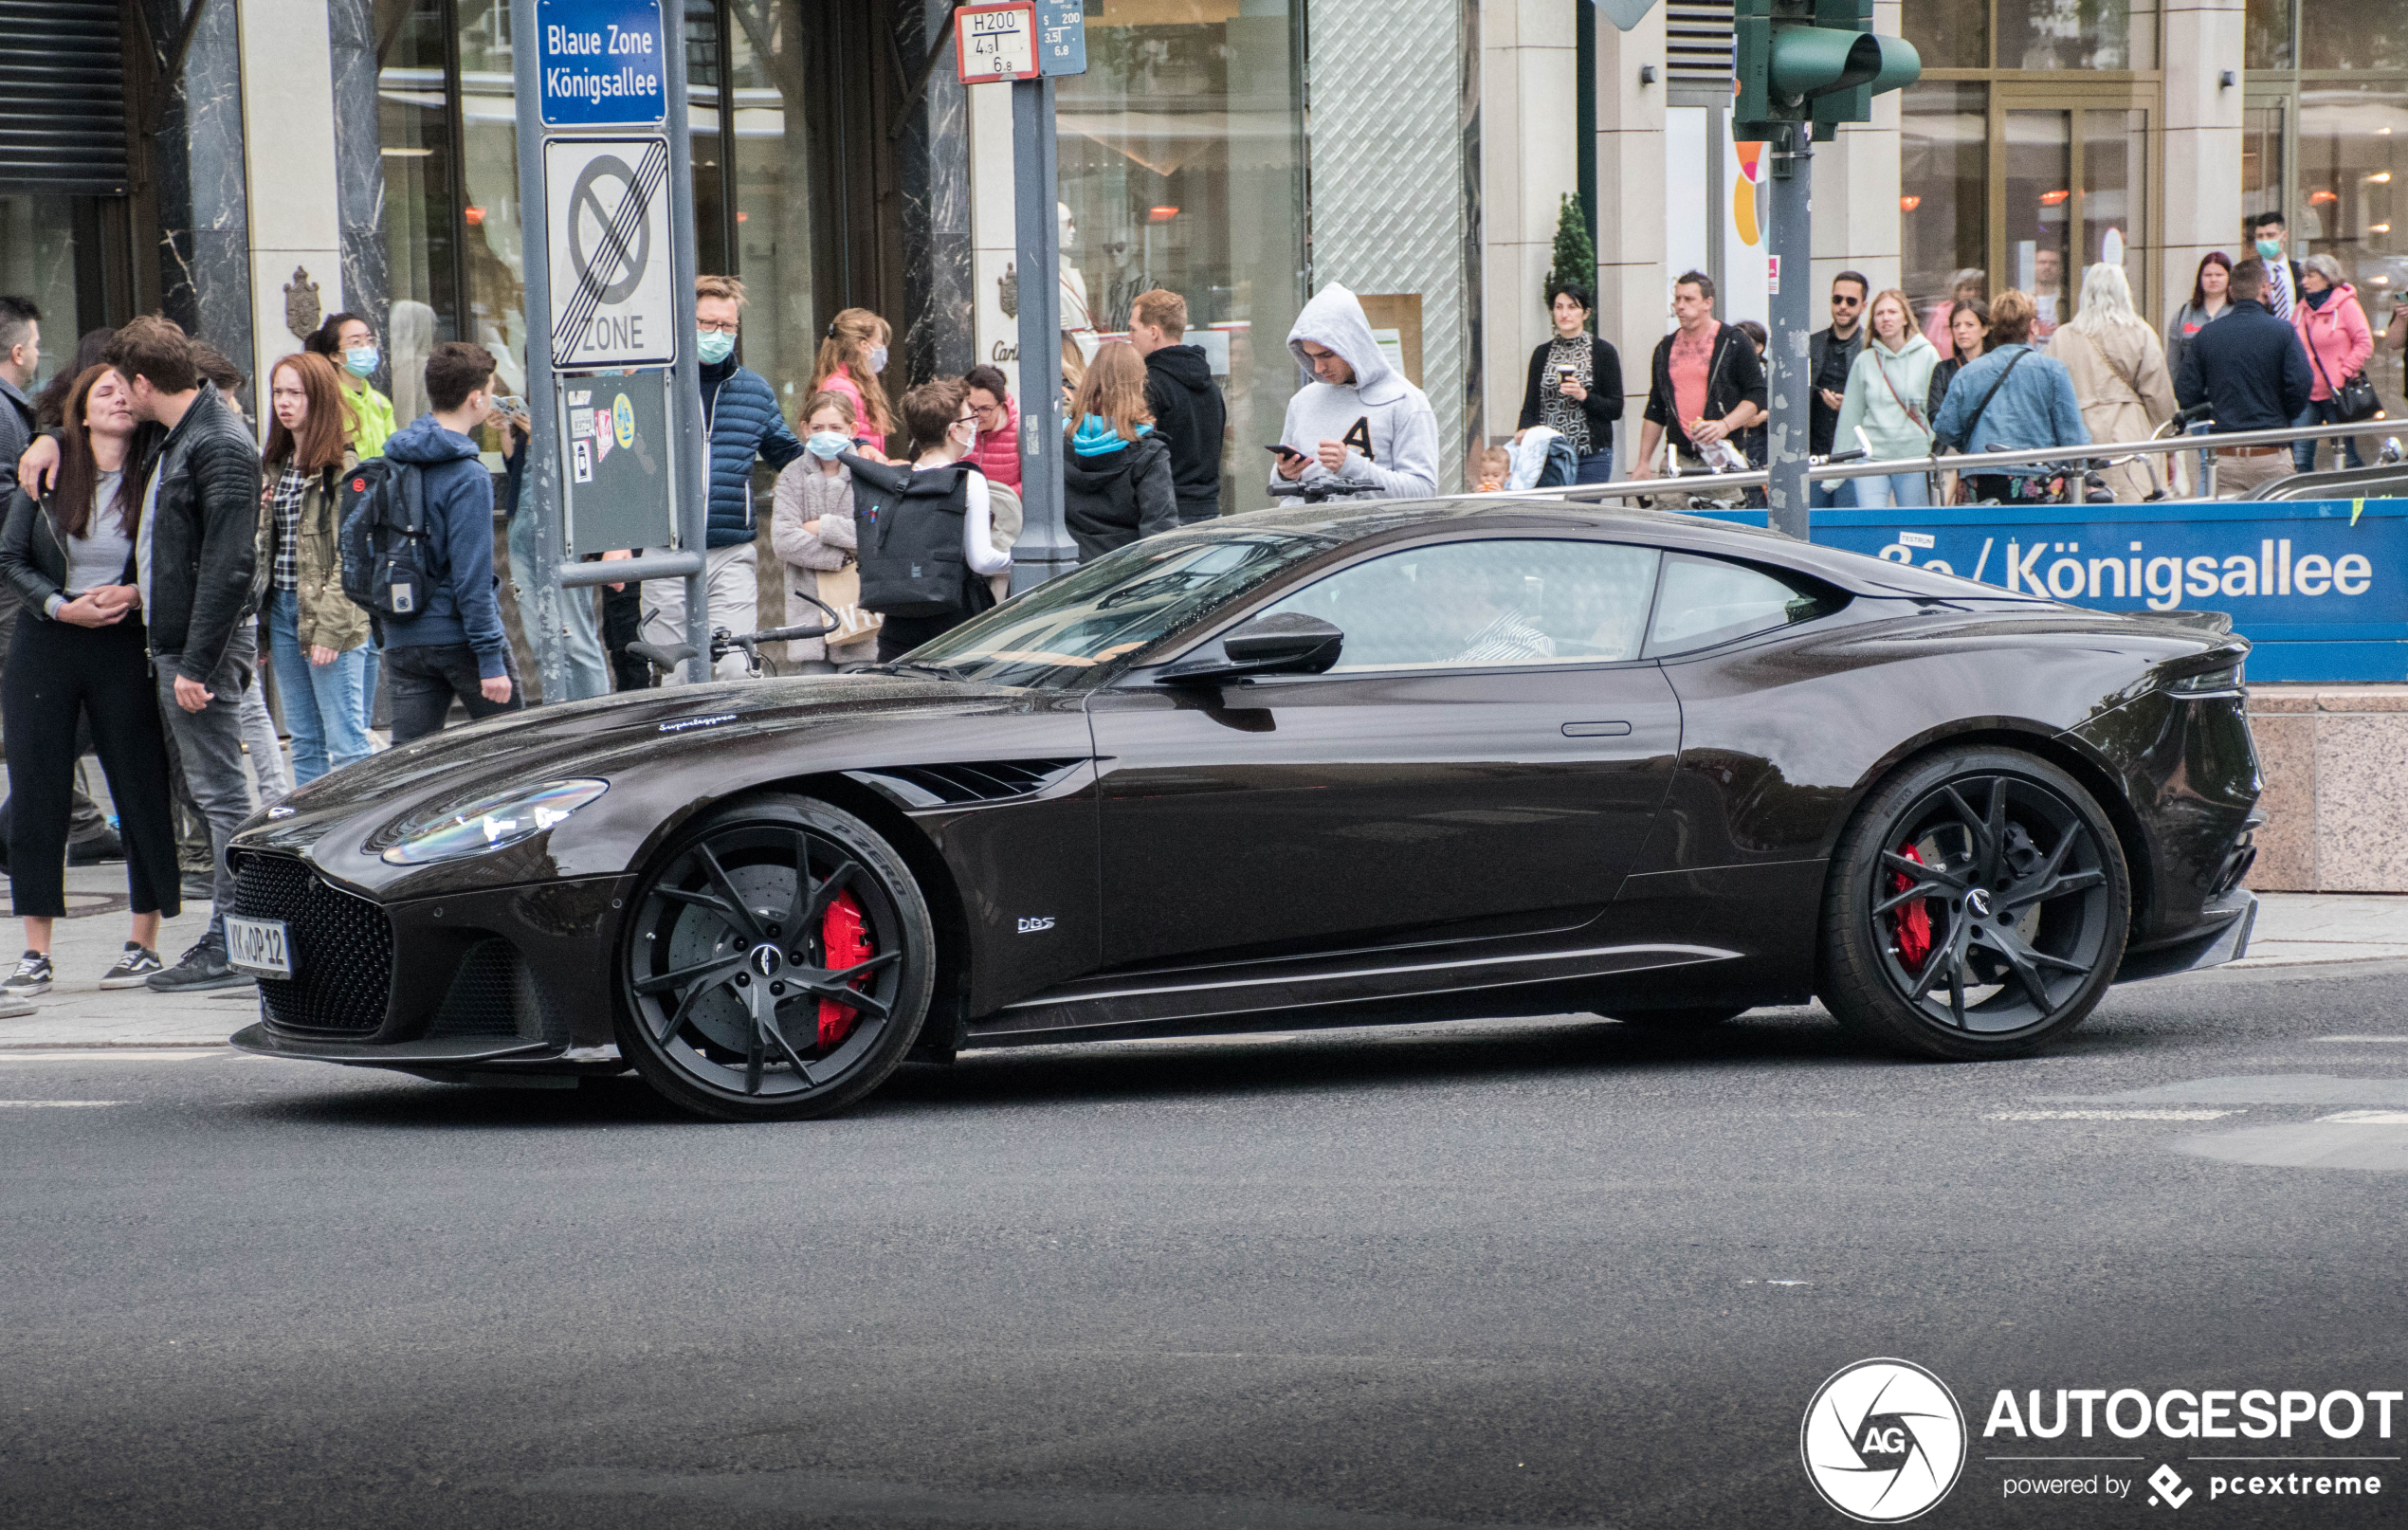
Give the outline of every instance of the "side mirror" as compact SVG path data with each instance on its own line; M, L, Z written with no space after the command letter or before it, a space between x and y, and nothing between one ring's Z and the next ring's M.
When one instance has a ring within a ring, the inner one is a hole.
M1253 674L1324 672L1338 661L1343 646L1343 632L1331 623L1304 613L1289 611L1263 615L1247 622L1161 672L1162 682L1213 681Z

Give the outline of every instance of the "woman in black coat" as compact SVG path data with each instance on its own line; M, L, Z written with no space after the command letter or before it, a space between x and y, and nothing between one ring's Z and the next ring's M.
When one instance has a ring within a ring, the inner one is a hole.
M1572 282L1558 282L1548 289L1547 297L1555 329L1555 337L1533 352L1515 439L1529 428L1543 424L1567 438L1578 461L1578 483L1604 483L1612 480L1614 423L1623 415L1624 397L1618 355L1609 342L1586 332L1591 303L1586 291Z
M1145 392L1147 370L1132 345L1122 340L1102 344L1078 385L1066 431L1064 516L1066 526L1080 549L1083 562L1179 524L1168 444L1155 432Z

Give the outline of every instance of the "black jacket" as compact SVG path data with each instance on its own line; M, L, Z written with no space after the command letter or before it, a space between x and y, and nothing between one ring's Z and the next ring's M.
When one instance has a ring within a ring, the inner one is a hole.
M2213 433L2288 428L2307 408L2313 384L2309 366L2296 327L2275 317L2260 300L2233 301L2224 317L2201 329L2185 349L2174 383L2178 402L2186 410L2203 401L2213 404Z
M1625 402L1618 355L1614 347L1601 337L1592 337L1591 366L1593 384L1580 408L1588 422L1591 452L1611 450L1614 425L1623 415ZM1552 340L1539 345L1531 355L1517 429L1525 429L1542 423L1543 393L1557 385L1542 375Z
M1064 471L1064 521L1085 561L1178 524L1177 503L1174 490L1173 451L1158 431L1145 434L1117 450L1088 455L1066 450Z
M1744 400L1765 409L1768 395L1762 361L1744 334L1729 323L1720 325L1709 359L1706 413L1708 418L1724 418ZM1695 454L1683 422L1677 421L1669 360L1676 332L1658 341L1651 358L1651 386L1642 418L1662 426L1677 449Z
M152 586L146 614L153 654L177 654L179 675L205 684L220 664L236 628L252 611L263 469L257 445L210 383L203 382L198 396L165 440L155 462L160 489L151 534Z
M1175 497L1184 520L1219 513L1226 415L1225 398L1211 375L1208 359L1201 346L1184 344L1161 347L1145 356L1147 399L1159 435L1167 444Z
M1935 420L1950 385L1966 364L1952 354L1938 362L1932 373L1928 392L1925 417L1926 421Z
M22 392L4 378L0 378L0 497L14 488L18 460L29 445L35 429L35 411L31 402Z
M47 599L53 594L67 595L68 554L56 524L46 508L20 489L10 489L5 523L0 523L0 576L33 615L47 620ZM130 551L119 583L132 584L135 579L135 558ZM138 626L141 619L138 612L127 619ZM106 506L95 508L95 514L109 513Z
M1832 330L1828 327L1813 333L1810 338L1810 455L1827 456L1833 451L1839 410L1827 405L1821 397L1822 377L1833 341ZM1869 326L1860 320L1852 336L1842 343L1844 358L1839 370L1844 377L1864 347ZM1836 392L1845 392L1844 381Z

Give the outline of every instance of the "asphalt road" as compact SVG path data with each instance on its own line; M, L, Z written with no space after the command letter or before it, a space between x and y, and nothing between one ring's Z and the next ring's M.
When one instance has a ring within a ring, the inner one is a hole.
M486 1092L232 1056L0 1061L0 1522L45 1526L1029 1526L1386 1530L1436 1525L1836 1526L1800 1466L1799 1420L1825 1376L1868 1356L1905 1357L1944 1379L1968 1415L1971 1459L1925 1524L2056 1524L2167 1517L2143 1482L2121 1499L2006 1499L2013 1474L2184 1476L2182 1523L2394 1523L2408 1516L2408 1476L2398 1460L2314 1467L2381 1474L2378 1499L2209 1498L2200 1454L2401 1456L2408 1409L2353 1439L2003 1441L1981 1432L1999 1388L2399 1390L2408 1383L2408 1124L2324 1117L2408 1107L2408 963L2210 974L2122 990L2070 1044L2037 1061L1977 1066L1906 1064L1852 1051L1815 1011L1761 1011L1719 1031L1666 1040L1591 1018L973 1055L949 1071L915 1070L864 1109L825 1123L736 1128L676 1118L629 1080L569 1092ZM2035 1466L1989 1458L2017 1452L2134 1456L2123 1463Z

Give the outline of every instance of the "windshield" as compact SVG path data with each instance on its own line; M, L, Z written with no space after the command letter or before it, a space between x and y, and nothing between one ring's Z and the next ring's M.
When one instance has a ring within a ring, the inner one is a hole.
M1284 570L1341 544L1341 538L1317 534L1261 531L1239 534L1167 535L1133 544L1024 593L1005 605L944 633L907 655L905 663L944 666L963 679L1012 686L1065 687L1092 682L1170 634L1184 628Z

